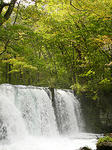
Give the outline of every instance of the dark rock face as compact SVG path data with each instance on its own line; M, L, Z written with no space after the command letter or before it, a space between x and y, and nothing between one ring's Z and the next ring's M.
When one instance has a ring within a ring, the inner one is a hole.
M105 133L109 132L108 133L112 132L112 94L108 95L105 95L107 94L101 96L100 99L96 100L93 100L86 96L87 95L83 93L83 95L79 97L80 99L82 110L83 116L85 120L86 125L86 129L84 129L88 132L101 133Z
M2 120L0 118L0 140L6 139L7 135L7 129L5 125L4 125Z
M97 144L97 150L112 150L112 142L103 142L99 144Z

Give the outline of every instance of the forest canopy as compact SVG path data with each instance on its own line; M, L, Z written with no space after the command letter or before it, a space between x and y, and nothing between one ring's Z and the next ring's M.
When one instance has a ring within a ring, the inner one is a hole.
M75 90L78 94L85 93L89 96L96 100L100 94L105 93L112 93L112 1L108 0L58 0L60 1L52 0L31 0L33 1L25 0L16 1L18 0L12 0L8 1L0 0L0 84L4 83L29 85L44 86L59 88L71 88Z

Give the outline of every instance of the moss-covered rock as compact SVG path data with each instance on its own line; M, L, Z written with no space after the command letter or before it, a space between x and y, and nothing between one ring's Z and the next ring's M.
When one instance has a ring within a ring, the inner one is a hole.
M108 136L106 136L104 137L99 139L96 146L97 146L97 150L112 150L112 137Z

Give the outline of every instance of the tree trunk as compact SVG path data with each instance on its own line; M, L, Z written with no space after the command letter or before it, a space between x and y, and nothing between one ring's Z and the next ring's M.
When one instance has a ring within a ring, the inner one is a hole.
M8 81L11 85L11 72L10 74L11 68L11 64L8 65L9 73L8 77Z

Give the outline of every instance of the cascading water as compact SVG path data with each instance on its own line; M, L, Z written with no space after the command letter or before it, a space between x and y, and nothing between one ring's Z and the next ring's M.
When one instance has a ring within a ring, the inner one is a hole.
M32 135L45 135L43 136L52 135L56 135L58 133L55 119L54 112L52 107L52 103L51 100L44 89L45 88L36 88L32 87L26 88L27 87L23 87L21 88L17 88L16 91L16 105L19 109L20 110L25 121L27 127L29 131Z
M23 123L26 128L27 132L32 135L36 135L40 136L42 135L46 136L49 135L54 135L58 134L54 113L51 100L48 95L44 89L44 88L29 87L23 86L17 86L5 85L1 85L0 88L0 101L1 105L0 106L2 107L0 111L3 115L0 118L2 119L1 121L5 123L7 127L6 126L7 129L16 121L17 125L13 126L12 128L18 132L22 131L22 133L25 133L21 130L23 129ZM23 122L17 122L17 121L21 121L19 120L23 120ZM7 131L7 135L9 133L8 129ZM14 137L13 134L12 137ZM8 122L6 121L9 120ZM16 132L15 135L16 137Z
M14 99L14 88L11 86L4 86L4 85L0 87L0 137L1 141L3 139L8 141L12 140L16 140L17 138L21 138L26 135L27 135L27 131L25 127L24 121L20 112L17 108L16 106L15 108Z
M57 118L59 126L59 129L62 134L73 135L78 132L82 129L83 121L82 121L79 101L75 98L72 91L68 90L67 91L61 90L55 90L55 95L56 95L55 97L57 114Z
M64 91L65 90L55 90L54 94L55 96L54 100L55 102L55 108L53 108L52 95L49 89L48 88L44 88L29 86L18 86L3 84L4 85L0 85L0 140L1 146L0 144L0 149L2 148L6 150L25 150L23 149L32 150L40 150L58 148L58 150L66 150L68 149L72 150L79 147L79 142L78 140L76 145L75 142L74 142L67 139L63 138L64 140L60 139L59 132L63 135L71 135L75 137L75 134L79 134L82 128L83 124L83 122L80 113L80 105L78 101L74 96L72 92L68 90ZM42 143L43 141L44 145L40 143ZM52 137L52 140L51 138L47 137ZM10 145L7 144L10 143ZM4 143L5 145L2 144Z

